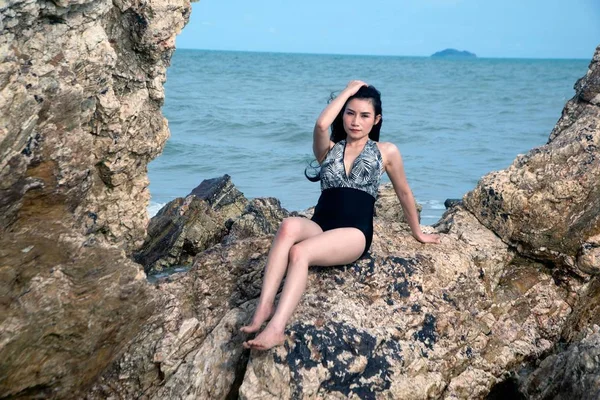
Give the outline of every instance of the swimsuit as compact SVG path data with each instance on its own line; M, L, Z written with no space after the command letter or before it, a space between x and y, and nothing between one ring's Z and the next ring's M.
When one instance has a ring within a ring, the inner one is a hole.
M365 236L366 242L364 251L361 257L365 255L369 249L372 241L374 206L377 197L380 178L384 169L382 157L375 141L369 139L361 152L353 162L348 177L344 164L346 141L342 140L332 147L322 164L320 174L322 192L315 209L312 219L325 231L337 228L352 227L359 229Z

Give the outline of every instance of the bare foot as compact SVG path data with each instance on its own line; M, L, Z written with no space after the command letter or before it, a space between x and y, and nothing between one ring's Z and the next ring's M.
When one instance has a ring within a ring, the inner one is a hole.
M256 310L251 324L240 328L240 331L246 333L252 333L257 332L265 321L272 315L273 311L273 307L271 304L270 306L262 307L259 306Z
M261 350L267 350L273 347L278 346L283 344L285 340L285 335L283 331L279 331L272 329L267 326L264 331L259 334L255 339L244 342L243 345L246 348Z

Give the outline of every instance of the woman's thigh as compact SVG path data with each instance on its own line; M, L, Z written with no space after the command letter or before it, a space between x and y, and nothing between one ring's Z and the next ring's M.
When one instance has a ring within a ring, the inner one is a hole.
M309 219L301 217L288 217L283 220L278 231L277 236L290 238L295 243L302 241L306 239L323 233L323 231L319 225L313 221Z
M365 249L366 239L363 233L356 228L338 228L329 230L301 241L294 246L301 256L307 258L309 265L328 266L344 265L355 261L361 256Z

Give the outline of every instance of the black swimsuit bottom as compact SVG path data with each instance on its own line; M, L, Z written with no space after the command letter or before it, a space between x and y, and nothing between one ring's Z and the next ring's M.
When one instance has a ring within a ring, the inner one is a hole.
M311 219L315 222L325 231L338 228L349 227L353 227L359 229L365 236L366 242L364 251L361 257L365 255L368 251L372 242L373 232L373 221L375 198L367 192L360 190L351 188L337 187L323 190L316 206L313 217Z

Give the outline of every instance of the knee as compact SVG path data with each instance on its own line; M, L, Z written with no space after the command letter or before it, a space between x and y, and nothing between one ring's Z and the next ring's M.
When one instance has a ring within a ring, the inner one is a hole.
M284 218L277 232L277 236L283 238L289 238L294 239L298 234L300 227L296 217L294 217Z
M293 246L292 246L289 252L289 262L290 266L297 265L303 265L307 264L307 255L306 251L303 247L302 245L297 244Z

